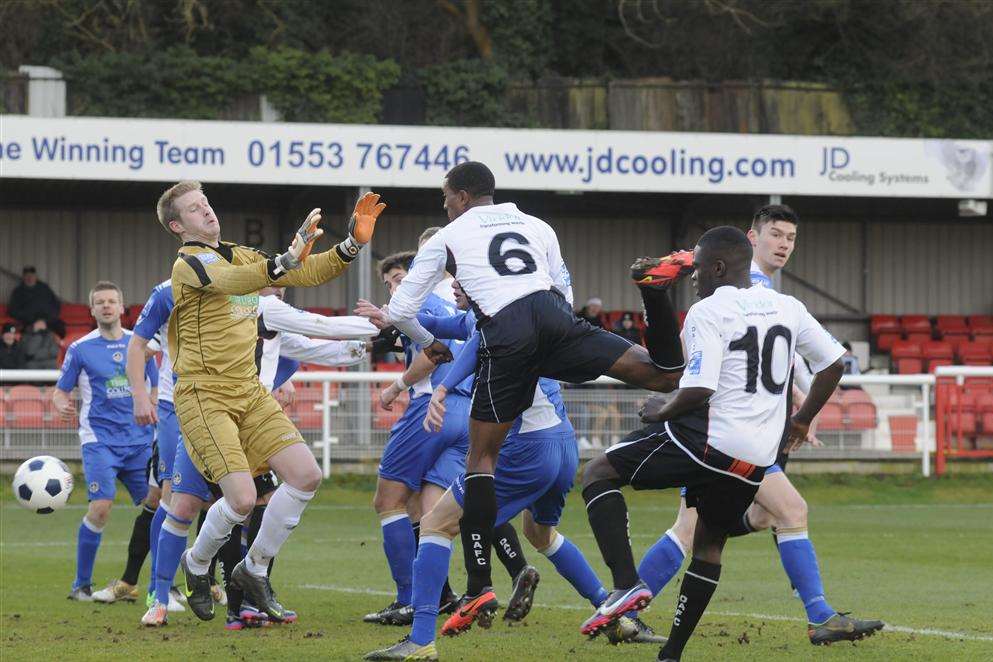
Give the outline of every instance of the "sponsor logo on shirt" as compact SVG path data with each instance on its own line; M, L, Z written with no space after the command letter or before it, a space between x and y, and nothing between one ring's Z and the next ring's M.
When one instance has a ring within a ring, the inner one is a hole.
M125 374L120 373L110 378L106 382L106 395L107 399L130 398L132 394L130 385Z
M208 265L215 262L219 261L220 257L218 255L211 253L197 253L193 255L205 265Z
M257 294L251 295L231 295L227 297L231 308L230 316L234 319L255 319L257 316L257 310L259 299Z
M701 370L702 362L702 351L697 350L691 354L687 367L689 374L694 375L699 375Z
M112 360L115 362L119 363L123 361L123 354L120 352L115 352L112 356Z

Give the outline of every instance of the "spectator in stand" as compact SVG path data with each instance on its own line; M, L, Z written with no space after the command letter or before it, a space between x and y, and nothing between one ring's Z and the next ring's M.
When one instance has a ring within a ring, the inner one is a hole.
M631 312L625 312L616 324L612 332L634 344L639 345L643 344L640 330L636 327L634 314Z
M854 354L850 343L846 341L841 344L845 350L845 354L841 357L844 367L844 375L857 375L861 374L858 358ZM838 388L845 389L857 389L861 387L857 386L847 386L843 385Z
M22 282L12 290L8 305L8 314L22 324L22 328L26 331L38 320L44 320L47 328L54 330L63 338L65 334L65 325L59 318L61 303L48 284L38 279L35 266L25 266L22 271Z
M602 300L596 296L588 299L585 305L577 314L580 319L584 319L594 326L599 328L603 328L603 323L601 319L602 309Z
M24 367L26 369L56 369L60 349L59 345L44 319L37 319L22 335L21 344L26 361Z
M2 333L2 339L0 339L0 369L20 369L24 368L25 362L25 358L21 344L17 341L16 334L16 325L7 323L3 326Z

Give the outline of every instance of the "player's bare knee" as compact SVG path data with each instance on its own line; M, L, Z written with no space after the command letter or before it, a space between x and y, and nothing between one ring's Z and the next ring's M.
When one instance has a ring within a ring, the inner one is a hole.
M794 493L785 504L782 512L777 519L776 526L782 528L790 528L807 527L808 509L807 503L803 497L797 493Z
M179 520L192 521L197 517L203 505L202 501L191 496L180 493L175 493L172 498L170 505L169 511L174 520Z
M399 499L394 495L377 491L373 501L374 508L377 514L381 515L385 513L393 512L406 511L406 501Z
M535 549L540 551L548 548L552 543L556 534L556 529L552 526L539 524L530 519L525 519L523 530L525 536L529 542Z
M86 518L92 524L102 529L108 522L112 503L110 500L101 500L90 501L87 512Z
M301 468L300 474L296 479L292 486L303 491L310 492L315 492L320 486L323 475L315 461L311 466Z
M586 464L583 470L582 483L583 489L594 483L605 480L617 480L619 476L605 455L600 455Z
M692 515L681 514L671 529L678 539L684 550L691 549L693 544L694 530L696 522L695 509L692 509Z
M161 498L161 492L158 490L150 490L148 494L144 500L144 504L151 509L155 509L158 508Z
M455 537L459 534L459 526L458 519L446 516L436 510L432 510L422 518L420 524L422 537L428 532L433 532L441 534L451 539Z
M768 511L761 507L753 505L747 512L748 524L753 531L761 531L776 525L775 519Z
M246 517L250 515L255 506L257 495L254 485L251 485L251 489L241 490L234 494L229 495L225 494L225 500L234 512L238 514Z

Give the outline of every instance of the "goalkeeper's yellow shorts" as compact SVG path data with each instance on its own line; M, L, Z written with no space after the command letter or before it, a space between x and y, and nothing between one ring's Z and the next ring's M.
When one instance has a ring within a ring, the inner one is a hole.
M268 472L268 460L282 449L305 441L275 399L258 381L201 380L191 381L179 379L174 388L174 405L185 445L193 463L207 480L215 483L228 474L234 472L250 472L253 476Z

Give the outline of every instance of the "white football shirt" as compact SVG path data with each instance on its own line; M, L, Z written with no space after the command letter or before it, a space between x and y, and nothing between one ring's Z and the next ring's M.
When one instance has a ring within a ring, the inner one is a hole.
M682 335L687 354L687 365L680 382L680 388L699 387L715 391L710 398L705 430L707 443L728 456L759 466L768 466L774 463L783 436L790 368L797 353L808 361L814 373L824 370L843 355L844 349L809 313L800 301L762 286L755 286L746 289L724 286L691 307L684 324ZM681 443L678 419L667 426L676 443Z
M562 258L557 236L552 228L542 220L521 212L512 202L471 208L439 231L420 248L410 270L391 299L389 306L390 320L410 339L424 347L434 339L416 320L416 316L425 299L445 276L446 270L454 275L468 296L483 315L491 318L507 305L532 293L557 288L572 306L573 300L570 276Z

